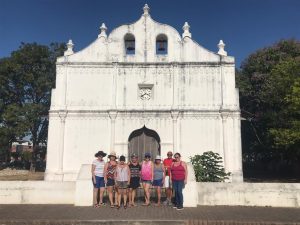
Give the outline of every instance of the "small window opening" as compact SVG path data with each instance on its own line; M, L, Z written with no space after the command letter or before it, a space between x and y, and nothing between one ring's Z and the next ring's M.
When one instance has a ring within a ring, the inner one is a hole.
M125 49L126 55L134 55L135 53L135 37L131 34L126 34L124 38L125 44Z
M159 55L164 55L168 54L168 40L166 35L162 34L161 34L157 36L156 41L156 54Z

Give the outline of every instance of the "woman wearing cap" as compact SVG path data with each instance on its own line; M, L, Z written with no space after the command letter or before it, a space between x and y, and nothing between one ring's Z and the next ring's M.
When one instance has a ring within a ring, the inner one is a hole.
M153 164L151 160L150 161L151 157L150 153L145 153L145 158L142 164L141 171L141 178L145 195L145 204L144 202L143 206L149 206L150 204L150 187L153 181Z
M171 170L171 166L174 160L172 156L173 156L173 154L170 150L167 154L167 158L166 159L165 158L163 162L165 169L165 180L164 185L166 193L166 198L167 196L165 203L164 201L164 205L172 206L172 200L171 202L172 194L172 183L170 178Z
M160 156L156 156L155 160L154 169L154 174L153 187L157 189L157 193L158 199L156 206L160 206L161 194L161 188L163 185L165 177L165 169L162 163L161 162L161 158Z
M117 165L116 158L116 154L115 152L111 152L108 156L109 160L110 161L105 164L104 172L105 170L105 177L104 177L106 185L108 191L110 204L111 208L114 208L113 193L115 185L115 173ZM117 199L114 200L117 202Z
M171 177L175 194L175 200L176 200L175 204L173 208L175 208L178 210L182 210L183 208L183 196L182 191L184 187L184 186L187 182L187 178L188 172L186 163L183 161L181 161L181 157L180 153L176 153L174 156L175 160L171 167Z
M104 171L105 163L103 159L106 155L107 154L102 151L98 151L94 156L98 158L93 161L91 170L92 174L92 178L94 186L93 200L93 204L95 208L98 208L100 206L104 205L103 200L103 195L105 188L104 175ZM100 188L100 192L99 205L97 202L97 195L99 191Z
M138 206L135 204L135 200L136 190L140 185L140 175L141 167L137 159L137 155L136 154L132 154L131 156L131 160L128 165L129 165L131 175L129 187L129 206Z
M127 208L127 188L130 183L130 170L127 164L125 164L125 156L121 155L123 156L120 156L120 161L118 165L117 166L115 175L117 191L118 193L118 204L117 208L119 209L121 205L121 199L123 195L124 210L125 209Z

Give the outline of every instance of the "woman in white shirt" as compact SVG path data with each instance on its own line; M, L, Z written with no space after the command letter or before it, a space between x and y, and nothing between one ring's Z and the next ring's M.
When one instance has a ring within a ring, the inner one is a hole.
M116 179L116 184L118 196L118 204L117 209L119 209L121 205L121 198L123 194L124 208L125 210L127 207L127 190L128 186L130 183L130 170L127 164L125 164L125 156L120 156L120 161L118 165L117 166L115 175Z
M107 154L102 151L98 151L95 155L96 159L93 161L91 170L92 174L92 178L94 186L93 205L96 209L97 208L104 205L103 200L103 194L105 189L104 174L104 169L105 163L103 159L106 155ZM100 188L100 194L99 203L97 203L97 195L99 191Z

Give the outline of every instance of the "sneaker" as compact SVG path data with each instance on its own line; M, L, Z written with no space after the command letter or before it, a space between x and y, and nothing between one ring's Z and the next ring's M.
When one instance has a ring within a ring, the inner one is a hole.
M176 209L178 208L177 205L173 205L173 208Z
M179 210L183 210L185 208L181 207L178 207L175 209Z
M168 199L164 201L163 204L163 205L167 206L169 203Z
M170 200L167 205L168 206L173 206L172 202Z

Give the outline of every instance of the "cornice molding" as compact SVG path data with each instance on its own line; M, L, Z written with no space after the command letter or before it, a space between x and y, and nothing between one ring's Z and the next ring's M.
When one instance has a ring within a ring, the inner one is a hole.
M56 62L57 67L58 66L88 66L95 67L93 66L104 67L109 67L113 68L117 65L127 67L125 66L132 67L149 67L154 66L152 67L160 66L164 67L163 66L167 67L172 66L180 67L193 66L215 66L230 65L234 66L235 64L236 63L228 62L222 62L218 61L220 62Z

